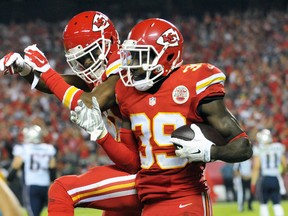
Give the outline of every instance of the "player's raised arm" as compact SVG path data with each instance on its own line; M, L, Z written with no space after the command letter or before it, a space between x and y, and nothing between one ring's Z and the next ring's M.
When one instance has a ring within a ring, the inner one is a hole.
M90 108L92 96L96 97L102 111L106 110L112 106L116 105L114 88L117 80L119 79L118 73L120 64L118 51L119 47L119 36L111 20L105 15L97 11L87 11L79 14L73 17L66 26L63 35L63 41L66 60L75 75L61 75L54 70L50 65L48 60L43 52L35 45L30 45L24 50L25 54L24 59L17 53L8 54L0 61L0 70L5 74L13 74L18 73L31 84L31 87L47 93L52 93L67 107L72 110L77 106L77 101L81 98Z
M33 86L32 87L40 91L46 93L51 94L53 93L41 78L39 72L25 62L24 58L18 53L11 52L4 56L0 61L0 72L4 74L5 75L13 75L18 74L29 83ZM69 84L77 86L77 87L88 91L89 89L86 84L81 78L74 75L61 75L62 78Z

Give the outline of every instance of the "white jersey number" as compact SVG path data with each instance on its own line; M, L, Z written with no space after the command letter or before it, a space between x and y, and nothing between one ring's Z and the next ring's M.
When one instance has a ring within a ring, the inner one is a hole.
M165 169L170 169L184 167L187 163L187 159L182 159L176 156L167 155L165 152L161 153L153 153L153 147L150 142L152 136L157 146L165 147L174 145L169 141L171 134L165 134L164 127L167 126L173 126L175 129L185 124L186 124L186 118L180 113L175 113L159 112L153 119L149 119L145 113L140 113L131 115L132 130L134 130L138 127L141 128L142 135L140 138L142 143L140 152L141 166L144 169L148 169L156 162L160 168Z

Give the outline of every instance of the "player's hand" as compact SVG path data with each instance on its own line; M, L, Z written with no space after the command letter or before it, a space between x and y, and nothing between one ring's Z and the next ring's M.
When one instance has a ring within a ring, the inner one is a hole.
M28 75L31 71L31 67L25 63L24 59L22 57L19 53L10 52L10 53L4 56L0 61L0 71L4 73L4 75L10 74L11 75L17 74L18 72L21 76L25 76Z
M103 138L107 133L107 131L103 121L101 111L98 103L96 97L92 97L92 109L91 109L86 106L82 100L78 100L78 106L76 106L74 111L70 111L70 120L74 123L76 124L90 134L90 140L95 141L98 139Z
M36 44L35 44L27 47L26 47L24 51L25 53L24 59L27 64L29 65L35 70L43 73L48 71L51 67L46 57L42 51L37 48Z
M211 160L210 154L211 146L216 144L205 138L200 128L195 124L191 124L191 129L194 131L195 135L193 139L189 141L173 137L169 140L173 143L177 144L178 148L175 151L176 155L181 158L186 158L190 162L201 162L199 161L206 162L210 162Z

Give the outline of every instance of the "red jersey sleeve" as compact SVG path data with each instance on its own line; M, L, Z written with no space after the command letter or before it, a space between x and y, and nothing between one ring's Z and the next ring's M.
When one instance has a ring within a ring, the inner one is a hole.
M193 96L193 100L191 100L191 104L190 106L191 110L197 110L198 105L199 107L200 102L208 98L219 97L223 97L225 96L225 92L224 83L226 79L225 75L220 69L213 65L206 63L202 63L204 64L196 64L194 68L190 69L191 70L192 70L191 76L191 80L194 86L195 91ZM199 116L197 112L193 113L195 119L196 118L199 122L203 119Z
M102 146L105 151L109 157L117 166L126 171L132 174L136 173L140 168L140 158L138 152L135 138L131 130L124 129L120 129L120 136L121 142L117 142L109 133L106 136L101 139L97 140L97 143Z

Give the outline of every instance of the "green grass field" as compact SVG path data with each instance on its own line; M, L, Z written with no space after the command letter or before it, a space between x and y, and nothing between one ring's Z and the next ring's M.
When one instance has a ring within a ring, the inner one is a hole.
M230 203L215 203L213 206L214 216L224 216L222 215L229 216L258 216L259 214L259 202L255 201L254 200L253 205L254 210L252 211L245 210L244 212L238 212L237 208L237 204L236 202ZM81 208L77 208L75 211L75 216L101 216L101 212L100 210ZM288 213L288 201L283 201L282 204L284 208L284 212ZM273 215L272 206L271 202L269 206L270 214L271 215ZM41 216L47 216L47 209L46 209L42 212Z

